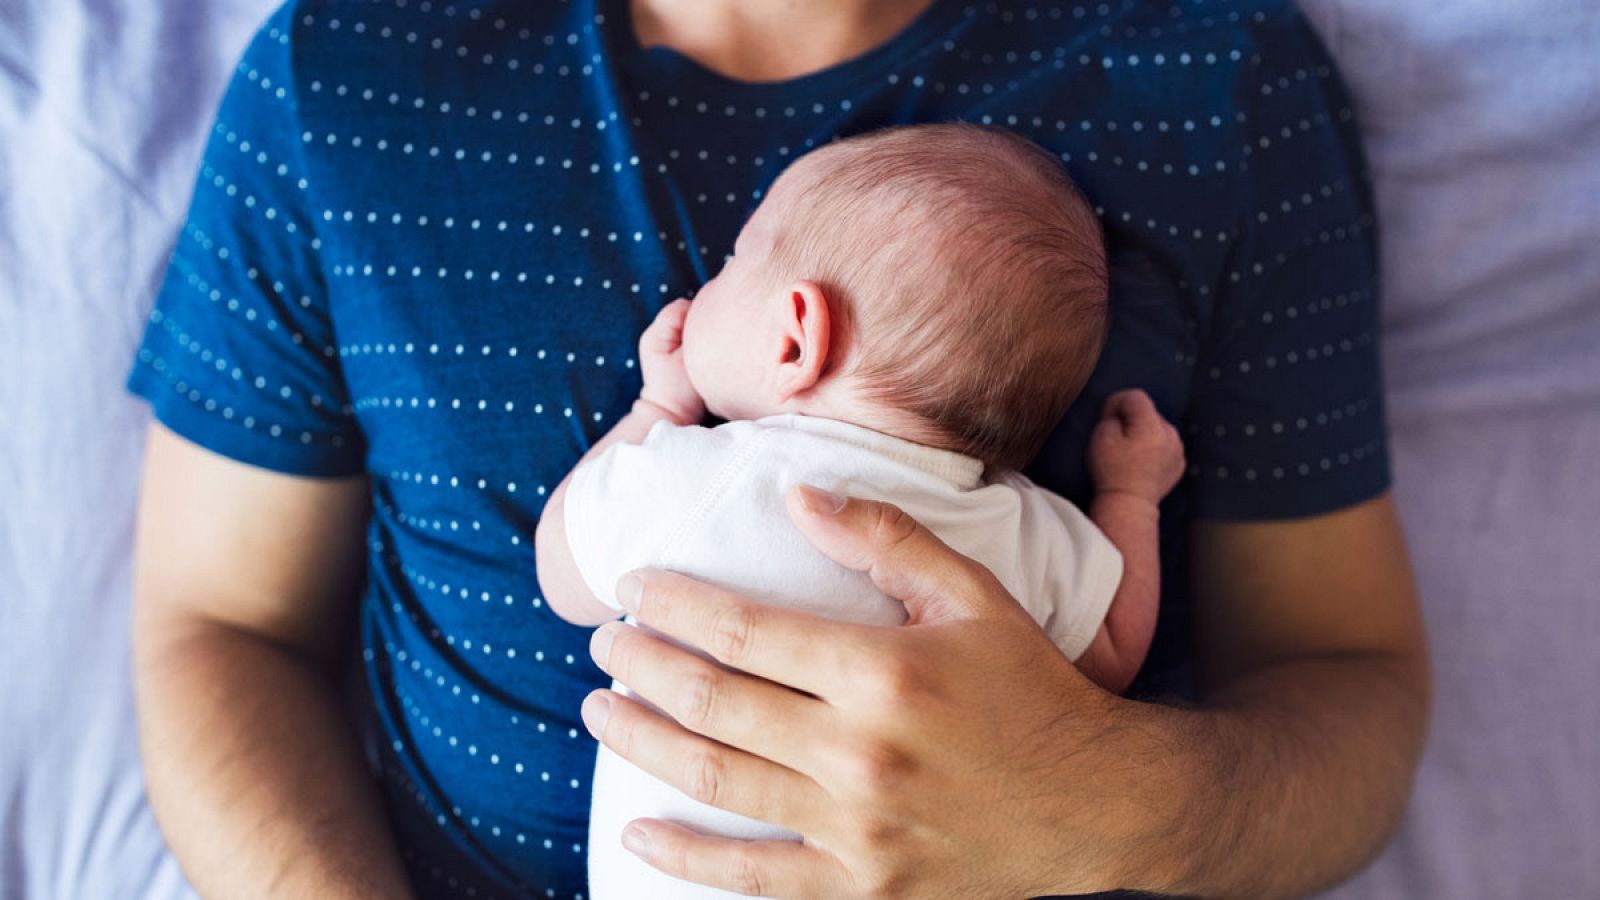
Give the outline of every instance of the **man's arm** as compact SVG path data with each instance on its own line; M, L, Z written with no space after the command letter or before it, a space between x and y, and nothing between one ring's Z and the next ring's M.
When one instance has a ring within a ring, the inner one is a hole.
M1291 522L1194 522L1190 548L1205 709L1183 720L1175 734L1196 768L1179 872L1172 889L1192 894L1264 897L1301 895L1332 884L1354 872L1385 843L1401 816L1424 739L1430 696L1429 660L1403 537L1389 494L1344 510Z
M206 897L296 896L398 898L411 894L374 783L340 702L336 681L343 638L347 636L362 572L362 536L368 501L365 479L317 480L280 475L214 455L155 424L149 434L138 523L134 620L135 673L142 752L151 801L164 833L192 884Z

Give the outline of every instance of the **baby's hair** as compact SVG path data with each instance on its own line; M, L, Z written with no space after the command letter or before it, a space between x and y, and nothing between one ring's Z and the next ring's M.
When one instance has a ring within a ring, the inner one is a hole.
M1057 160L1041 147L1002 129L951 123L893 127L838 141L807 156L783 177L797 180L771 252L774 278L816 280L833 303L836 346L849 348L832 371L856 381L868 399L915 416L934 436L933 444L981 459L989 466L1018 470L1036 455L1092 372L1108 329L1108 273L1099 221Z

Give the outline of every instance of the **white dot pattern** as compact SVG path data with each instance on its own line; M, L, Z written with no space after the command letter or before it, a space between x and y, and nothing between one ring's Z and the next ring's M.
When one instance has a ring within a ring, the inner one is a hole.
M404 858L422 894L452 897L584 897L584 846L593 745L576 717L583 694L606 681L587 659L587 632L557 620L539 594L531 536L549 491L637 395L636 337L664 303L693 293L726 259L738 228L785 165L827 141L889 123L958 119L1011 128L1043 145L1074 174L1103 222L1113 254L1113 328L1095 376L1028 474L1079 503L1089 494L1082 448L1105 395L1142 385L1183 429L1192 470L1162 517L1170 539L1188 515L1248 519L1311 514L1369 497L1388 483L1378 375L1372 207L1343 89L1302 20L1278 3L936 3L906 31L869 54L791 84L734 84L669 51L637 48L621 0L514 3L485 0L295 0L268 21L240 64L211 134L190 213L129 380L170 428L222 454L300 476L368 475L373 493L363 630L371 719ZM1146 686L1183 690L1187 617L1179 540L1166 540L1163 621Z

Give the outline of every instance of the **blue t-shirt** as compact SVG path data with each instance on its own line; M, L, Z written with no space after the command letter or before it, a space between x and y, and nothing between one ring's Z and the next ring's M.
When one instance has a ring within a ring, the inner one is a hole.
M1278 2L936 3L885 45L821 73L778 83L736 83L670 50L637 46L625 0L307 2L279 9L248 48L217 116L192 203L129 383L173 432L240 461L301 476L370 476L369 560L361 616L371 735L403 853L420 890L439 895L581 897L593 744L577 718L583 696L608 682L587 657L587 630L562 623L539 598L532 534L549 491L629 407L640 386L635 340L659 308L714 275L763 190L795 157L832 138L894 123L961 119L1010 127L1056 153L1087 193L1107 229L1113 265L1112 331L1094 377L1028 475L1082 505L1090 495L1082 453L1105 396L1125 386L1143 386L1185 434L1190 473L1163 508L1163 620L1142 690L1185 693L1190 652L1182 525L1190 518L1269 519L1325 513L1381 493L1389 481L1379 382L1373 213L1347 98L1327 56L1297 11Z

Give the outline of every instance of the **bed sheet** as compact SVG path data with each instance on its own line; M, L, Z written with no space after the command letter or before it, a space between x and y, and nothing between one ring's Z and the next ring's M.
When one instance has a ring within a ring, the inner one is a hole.
M1399 504L1411 541L1439 672L1433 734L1410 815L1395 844L1338 897L1600 896L1600 749L1598 562L1593 543L1600 485L1590 472L1600 450L1600 264L1600 6L1586 0L1470 1L1305 0L1353 87L1378 190L1385 271L1385 352ZM0 896L11 898L187 897L191 894L159 840L139 779L127 656L128 565L143 410L120 386L186 203L208 120L234 60L272 0L3 0L0 4L0 352L10 365L0 384L0 864Z
M1398 504L1412 550L1437 676L1431 733L1409 812L1398 836L1373 866L1334 894L1341 900L1600 896L1600 652L1600 480L1593 471L1600 456L1600 132L1600 5L1588 0L1453 0L1302 0L1351 84L1376 187L1382 253L1384 354Z
M0 383L0 764L0 898L179 898L193 896L167 853L145 801L134 734L128 648L128 589L132 514L145 412L121 387L152 296L188 199L205 131L228 74L270 2L149 2L145 0L0 0L0 357L7 361Z

